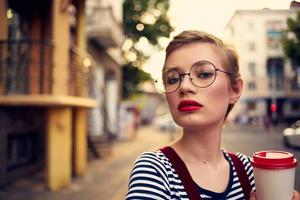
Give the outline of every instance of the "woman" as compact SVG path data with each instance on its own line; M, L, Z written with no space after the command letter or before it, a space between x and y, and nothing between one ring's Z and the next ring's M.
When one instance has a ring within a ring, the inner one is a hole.
M182 137L168 147L152 152L147 152L141 155L136 162L131 175L127 199L245 199L249 199L249 193L255 190L253 172L248 157L239 153L234 156L221 148L221 135L224 122L228 114L241 95L243 83L239 73L238 59L236 53L215 36L203 32L193 31L184 31L173 39L167 47L162 79L168 104L174 121L183 128ZM255 198L252 193L251 198Z

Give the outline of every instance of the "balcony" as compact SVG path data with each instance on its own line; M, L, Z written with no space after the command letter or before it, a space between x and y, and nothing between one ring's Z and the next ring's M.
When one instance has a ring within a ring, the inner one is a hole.
M52 95L53 77L53 60L52 56L53 52L53 46L50 42L39 40L0 40L0 96L25 95ZM80 97L90 97L90 85L93 74L91 70L93 66L93 60L90 55L76 47L72 46L70 49L69 56L68 93L65 95Z
M122 29L121 24L118 23L113 14L112 9L111 7L94 7L89 9L87 20L87 31L88 37L93 39L95 40L104 47L106 48L113 47L120 47L122 43L124 38Z
M53 46L50 42L41 40L0 40L0 95L32 94L51 94L52 78L52 58Z
M283 91L284 87L284 85L285 83L283 78L279 79L280 78L272 78L272 77L268 79L268 86L269 90L272 90L273 92L276 91Z
M298 97L300 93L300 89L298 85L297 84L296 79L279 79L269 78L268 81L268 93L270 96L281 97Z

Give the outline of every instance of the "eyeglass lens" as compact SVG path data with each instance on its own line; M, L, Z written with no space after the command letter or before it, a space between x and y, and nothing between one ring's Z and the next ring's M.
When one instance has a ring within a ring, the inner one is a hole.
M173 68L168 70L163 73L163 92L167 93L171 93L176 91L185 77L187 75L188 75L190 80L194 85L198 87L203 88L210 86L214 81L216 77L216 68L210 62L204 61L200 61L195 63L194 63L190 69L190 72L185 74L186 73L180 74L179 71L175 68Z

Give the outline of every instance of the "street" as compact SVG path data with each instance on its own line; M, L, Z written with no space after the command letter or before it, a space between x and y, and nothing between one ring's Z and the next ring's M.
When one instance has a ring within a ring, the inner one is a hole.
M300 150L293 149L284 147L282 142L282 138L281 131L285 128L280 126L276 128L273 128L271 132L265 132L262 128L258 127L241 127L225 128L223 136L223 147L231 151L237 152L241 152L249 156L251 156L253 152L264 150L278 150L287 151L291 153L295 156L298 161L298 166L296 170L296 175L295 188L300 192L300 168L299 164L300 158Z
M129 175L130 171L135 160L141 152L156 149L170 142L170 136L168 132L160 132L154 127L142 127L139 131L138 136L133 141L123 141L114 143L112 154L99 160L93 160L89 162L87 174L83 177L79 178L74 178L71 188L64 189L58 192L49 192L42 183L43 176L42 174L32 179L28 180L19 181L11 186L0 190L0 200L8 200L80 200L84 199L93 200L105 199L106 200L117 200L124 199L126 194ZM280 132L282 128L273 129L270 133L265 133L262 128L256 127L235 127L226 127L223 134L223 147L229 151L238 151L250 155L256 151L269 149L282 150L288 151L292 153L300 160L300 154L299 150L286 149L282 145ZM296 189L300 191L300 169L298 165L296 179Z

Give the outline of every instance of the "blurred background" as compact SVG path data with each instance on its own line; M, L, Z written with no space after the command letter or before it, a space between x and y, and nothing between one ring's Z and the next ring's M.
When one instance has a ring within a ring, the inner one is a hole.
M283 0L255 0L251 1L227 0L188 0L184 1L166 0L37 0L19 1L15 0L0 0L0 190L0 199L73 199L125 199L129 175L134 162L138 155L145 151L156 149L171 142L181 135L180 128L173 122L163 95L153 81L160 78L164 59L164 49L173 36L187 29L201 30L214 34L233 46L238 50L241 74L244 81L244 89L241 99L227 119L223 137L223 147L229 150L242 152L250 156L255 151L271 149L290 151L300 160L300 5L299 1ZM296 178L296 189L300 191L300 179ZM296 177L300 177L300 168L297 167Z

